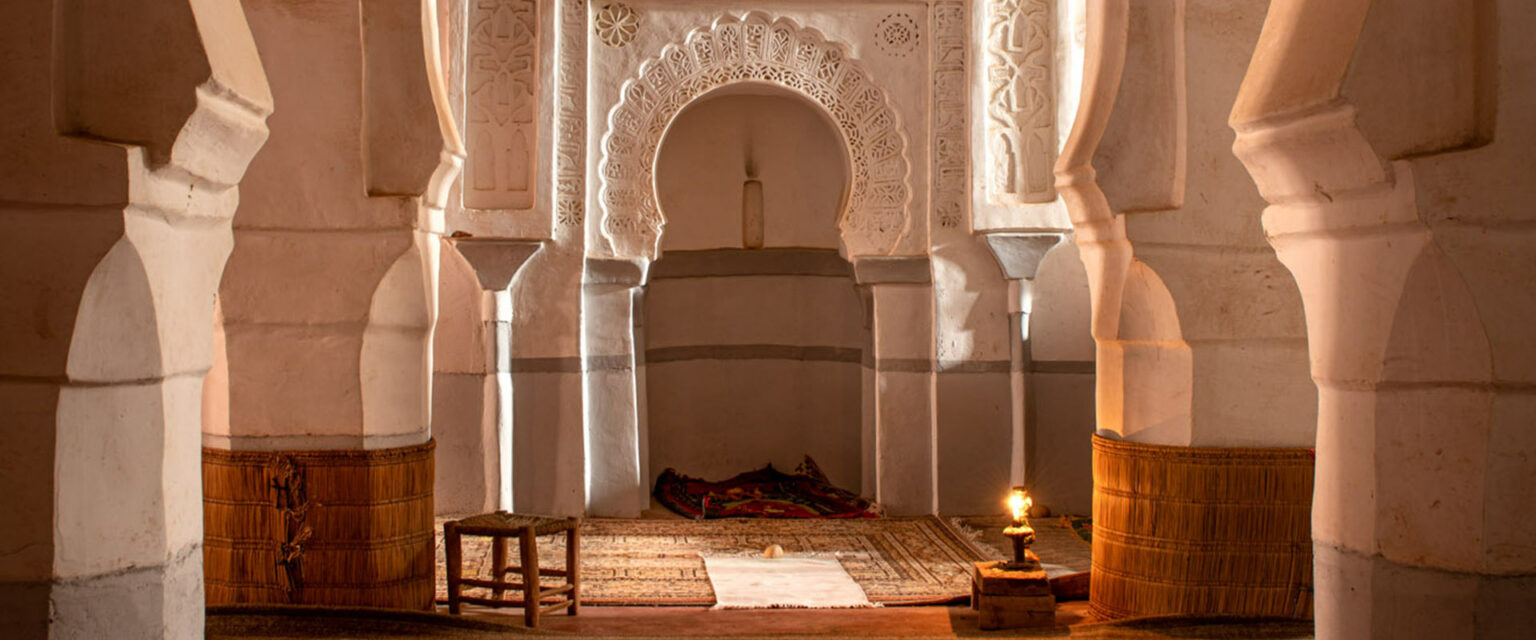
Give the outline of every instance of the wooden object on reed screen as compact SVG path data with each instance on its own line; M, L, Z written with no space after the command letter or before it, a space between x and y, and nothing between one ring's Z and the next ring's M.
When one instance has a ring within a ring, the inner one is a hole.
M431 610L434 605L434 441L418 445L376 450L247 451L203 448L203 491L205 596L208 605L251 604L286 604Z
M972 607L979 612L979 628L989 630L1031 627L1049 627L1055 625L1055 601L1048 578L1033 551L1025 551L1028 563L1021 567L994 561L974 563L972 569Z
M523 607L527 628L537 627L540 615L566 608L569 615L577 615L579 608L579 519L520 514L499 511L444 523L444 540L447 564L447 585L450 613L459 614L463 603L495 607ZM490 536L493 540L492 575L490 579L463 577L462 535ZM561 533L566 535L565 569L540 568L537 547L538 536ZM508 540L518 538L521 566L507 566ZM479 587L492 590L489 598L463 595L464 587ZM542 587L540 576L565 578L562 584L549 588ZM522 591L521 599L506 599L502 596L506 590ZM549 605L542 604L546 599L563 595L564 599ZM521 582L510 582L505 578L510 574L519 574Z

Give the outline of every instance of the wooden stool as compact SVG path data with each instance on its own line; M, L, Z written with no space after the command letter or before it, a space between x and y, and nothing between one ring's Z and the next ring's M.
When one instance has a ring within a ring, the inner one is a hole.
M445 550L447 563L447 584L450 614L459 614L463 603L495 607L523 607L526 627L537 628L540 615L567 608L568 615L578 615L579 606L579 519L518 514L499 511L444 523ZM493 538L493 573L490 580L463 577L461 535L487 536ZM544 569L539 567L537 536L563 532L566 536L566 569ZM507 566L508 538L518 537L522 566ZM491 598L462 595L465 586L492 589ZM540 576L564 577L564 584L546 590L540 583ZM503 599L503 593L509 589L521 590L523 596L517 600ZM563 594L565 599L545 607L542 599ZM509 582L504 578L511 573L521 573L521 582Z

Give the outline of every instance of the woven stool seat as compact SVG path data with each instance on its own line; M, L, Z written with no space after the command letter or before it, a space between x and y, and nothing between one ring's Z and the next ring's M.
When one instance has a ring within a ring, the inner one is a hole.
M520 607L524 610L525 622L529 628L537 628L540 615L564 608L569 615L577 615L579 608L579 519L515 513L498 511L444 523L444 542L447 559L447 582L450 614L459 614L463 603L494 607ZM488 579L463 576L462 539L463 534L492 537L492 576ZM565 569L549 569L539 567L537 536L562 533L566 536ZM508 542L512 537L518 540L521 566L507 566ZM467 586L491 589L491 597L468 596L462 593ZM540 577L564 578L559 585L545 587ZM502 598L507 590L521 591L522 598L514 600ZM520 575L521 582L508 582L508 575ZM543 604L546 600L562 596L559 600L549 605Z
M536 535L546 535L568 530L579 525L579 519L498 511L469 517L457 521L457 528L462 534L483 535L517 535L521 529L532 527Z

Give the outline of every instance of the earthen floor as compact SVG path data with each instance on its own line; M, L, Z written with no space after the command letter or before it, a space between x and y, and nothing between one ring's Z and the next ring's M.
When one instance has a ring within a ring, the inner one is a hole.
M1154 619L1107 622L1096 619L1084 601L1058 603L1054 628L1001 631L980 631L977 614L967 606L916 606L847 610L743 610L713 611L706 607L583 607L578 617L558 614L545 617L537 631L523 628L521 610L466 607L462 616L446 616L446 606L434 614L387 612L275 610L211 614L208 620L209 639L346 638L456 638L472 640L507 637L611 638L629 640L727 638L842 638L907 640L969 638L1030 638L1053 637L1151 639L1157 638L1264 639L1283 640L1313 638L1311 621L1273 621ZM1074 571L1088 570L1090 546L1049 517L1034 521L1040 538L1034 548L1047 564ZM1001 555L1010 545L1000 532L1007 523L1004 517L971 517L958 519L976 534L976 541ZM642 517L678 517L656 506Z
M476 611L453 617L440 614L402 614L394 612L331 612L267 611L262 613L209 615L207 637L211 640L266 640L308 638L391 639L418 638L480 640L511 637L602 638L633 640L728 638L732 640L769 639L856 638L860 640L945 640L963 638L1000 638L1191 639L1303 640L1314 638L1310 621L1284 620L1260 621L1172 619L1149 619L1102 622L1093 620L1084 602L1062 604L1057 611L1058 627L981 632L974 612L963 606L898 607L856 610L773 610L711 611L703 607L584 607L578 616L555 615L544 620L538 630L524 629L518 612Z

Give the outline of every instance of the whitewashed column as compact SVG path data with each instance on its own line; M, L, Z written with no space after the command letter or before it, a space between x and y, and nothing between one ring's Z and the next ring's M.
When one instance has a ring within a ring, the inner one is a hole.
M635 517L648 504L647 483L641 476L640 409L634 324L636 289L645 285L649 260L588 259L584 271L582 320L583 334L584 417L586 436L586 498L588 515L614 517Z
M892 515L913 515L937 513L937 501L934 345L934 301L931 269L927 257L862 258L855 261L855 279L867 291L871 328L872 344L865 361L865 466L873 462L875 498Z

